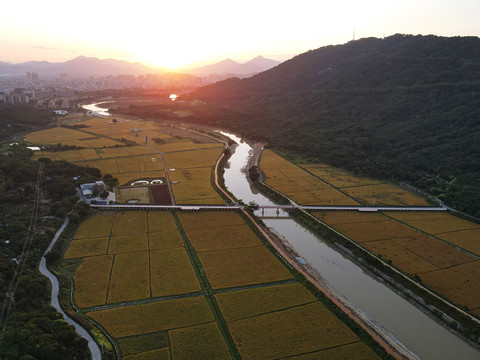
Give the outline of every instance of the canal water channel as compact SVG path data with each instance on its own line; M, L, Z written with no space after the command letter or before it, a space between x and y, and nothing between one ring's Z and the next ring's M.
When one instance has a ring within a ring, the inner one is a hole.
M267 217L263 222L290 243L295 249L297 253L313 266L323 279L349 302L366 313L368 317L377 323L422 359L473 359L480 359L480 352L439 324L381 282L376 280L348 258L326 244L323 240L301 226L291 219L281 210L277 213L277 209L266 209L262 215L262 210L257 210L256 215ZM270 205L275 204L252 187L247 180L245 170L249 157L253 154L253 150L248 144L238 137L232 134L221 132L238 143L224 174L225 185L227 189L239 199L246 203L253 201L260 205Z

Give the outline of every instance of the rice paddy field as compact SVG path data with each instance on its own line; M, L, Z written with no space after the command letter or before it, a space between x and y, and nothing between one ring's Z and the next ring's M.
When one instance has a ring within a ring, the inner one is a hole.
M74 128L56 127L31 133L26 136L27 141L36 145L55 145L59 144L80 146L82 149L59 151L40 150L35 153L34 158L46 157L55 160L64 160L82 166L99 168L103 174L109 174L118 179L118 186L130 186L133 181L145 179L149 180L160 179L165 180L166 175L165 171L171 168L172 180L172 193L170 197L178 198L180 204L207 204L216 205L225 203L221 196L213 189L211 182L212 168L222 152L223 144L201 134L183 130L179 130L184 137L180 137L172 128L139 120L118 120L114 123L111 119L94 118L74 123L85 127ZM136 196L125 192L118 195L118 202L136 201L149 204L151 195L146 193ZM168 168L165 169L162 159L164 157ZM134 141L126 146L125 141Z
M266 177L265 183L299 204L304 205L363 205L394 206L429 206L427 201L401 188L375 180L355 176L345 171L322 164L303 164L298 166L269 150L265 150L262 155L260 166Z
M229 359L238 352L243 359L263 359L304 356L307 352L313 358L326 358L354 350L357 359L378 359L378 355L298 281L286 266L270 251L238 212L230 211L173 212L161 211L128 211L113 213L98 213L90 217L79 228L80 236L75 236L65 254L65 259L77 259L79 265L73 277L75 285L74 298L81 311L105 329L115 340L123 359Z
M480 225L444 212L403 212L363 213L351 211L326 211L312 213L319 219L381 258L387 261L405 273L411 276L418 276L422 283L442 296L463 307L467 308L474 314L478 316L480 312L480 279L478 275L480 270Z

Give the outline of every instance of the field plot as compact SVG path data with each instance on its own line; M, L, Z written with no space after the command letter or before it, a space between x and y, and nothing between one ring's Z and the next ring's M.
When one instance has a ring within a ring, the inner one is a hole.
M136 234L120 236L112 236L108 248L108 254L118 254L134 252L139 251L144 251L148 250L148 239L146 233L140 233Z
M377 241L372 241L364 243L363 246L385 259L392 261L392 264L410 275L422 273L430 271L437 270L438 268L402 246L391 240L381 240Z
M388 215L408 224L427 233L434 234L473 229L480 229L480 224L479 224L462 219L445 212L427 213L429 212L416 213L392 212L387 214Z
M308 353L325 349L347 345L359 341L358 337L354 333L318 301L310 304L248 318L228 323L232 336L242 357L248 359L267 359L279 358Z
M126 187L120 187L116 188L116 202L121 203L131 203L135 202L136 203L147 204L151 203L151 199L150 190L148 186L128 186Z
M304 170L271 151L265 150L262 155L260 167L267 177L265 183L293 200L297 203L305 205L311 205L315 204L322 205L357 205L358 203L344 194L318 179Z
M148 252L143 252L129 253L116 255L114 260L108 292L108 297L107 302L112 303L126 301L136 300L150 297L149 264L149 259Z
M213 167L222 152L222 148L214 148L212 149L208 149L187 151L166 153L164 155L165 161L168 168L180 169L181 168L209 167Z
M191 180L175 183L172 184L172 188L176 204L201 204L222 205L226 203L222 198L212 187L210 180L199 180L195 181Z
M300 166L333 186L339 188L364 185L369 185L381 183L380 181L371 179L354 176L345 171L335 168L329 166L324 164L305 164Z
M124 360L170 360L170 352L168 348L164 348L160 349L157 349L129 356L123 357Z
M124 147L119 147L103 148L99 155L102 158L108 158L119 157L132 156L150 154L156 152L152 149L144 146L128 146Z
M75 289L74 295L76 304L80 307L86 307L105 304L110 275L111 268L114 256L108 255L103 256L99 256L84 258L74 275Z
M112 236L134 235L148 232L147 231L147 227L146 212L140 211L128 211L117 213L115 220L112 227Z
M156 150L164 153L171 152L191 150L195 150L211 148L223 148L223 144L219 143L194 143L190 140L186 141L184 140L180 142L169 142L167 139L167 142L163 144L157 144L153 142L150 142L149 145ZM151 135L154 136L156 135Z
M122 173L140 172L145 171L144 165L141 159L138 157L132 156L134 157L122 157L116 158L117 166L119 171L117 172Z
M154 185L150 186L150 192L153 205L154 204L171 205L172 203L172 198L168 187L165 183L160 185Z
M379 205L392 206L427 206L430 204L421 198L402 189L393 185L387 184L379 184L375 185L371 185L343 188L341 190L359 202L366 205L374 205L381 206Z
M77 240L73 240L70 244L67 250L64 255L64 259L78 258L99 255L103 255L107 253L108 241L109 241L108 236L104 238L85 239Z
M387 218L382 221L375 221L360 223L354 223L352 224L348 223L335 225L335 228L355 241L362 243L370 241L389 239L396 238L417 236L422 234L417 231L405 225Z
M139 156L143 164L144 170L147 171L162 171L164 170L163 163L161 159L160 154L153 154L151 155L145 155Z
M393 239L396 243L411 251L429 262L439 268L444 268L473 261L476 259L464 252L446 244L432 237L421 235L415 237L407 238Z
M169 177L171 181L175 181L198 180L210 180L212 172L212 167L205 167L203 168L181 169L173 171L169 171Z
M203 229L195 229L187 230L186 233L193 246L194 246L197 252L209 251L223 249L227 249L245 247L259 246L263 245L262 243L246 223L241 225L211 227Z
M365 360L378 359L379 357L367 346L361 342L355 342L357 343L348 344L335 348L318 351L313 353L289 357L289 359L300 360L342 360L346 359L355 360Z
M293 284L279 285L267 287L222 293L215 295L219 306L224 317L227 322L234 321L284 309L317 301L315 297L301 284L297 283Z
M74 239L89 239L99 237L108 237L110 234L115 214L114 212L101 212L93 215L83 221L77 230Z
M421 279L425 284L454 302L461 306L465 306L473 310L480 308L480 260L468 263L419 275Z
M212 323L203 324L190 327L173 330L169 332L173 359L230 359L229 352L218 327L213 321Z
M117 339L119 345L123 356L132 355L142 353L153 350L167 348L168 352L169 343L168 332L159 332L157 333L147 334L143 335L128 337L121 338Z
M464 249L472 253L480 256L480 229L475 229L459 231L444 233L436 234L436 238L437 237L446 241L454 245Z
M204 229L210 227L228 226L245 224L245 222L241 216L237 212L231 211L204 211L196 213L179 212L178 215L181 221L182 225L185 230L194 229Z
M209 281L214 289L256 284L291 279L293 276L271 252L265 246L253 247L197 253Z
M151 271L151 289L153 297L182 294L201 291L201 287L198 281L185 249L183 247L171 249L150 251Z
M87 137L87 135L83 132L67 128L61 127L55 127L48 129L42 130L30 133L25 136L28 142L39 145L44 145L61 143L66 144L67 141L71 145L71 141Z
M330 225L349 224L357 223L374 222L383 221L387 219L382 213L374 212L345 211L319 211L317 212L312 212L313 215L322 221Z
M149 211L147 215L148 221L149 232L160 232L168 230L177 230L177 226L173 217L170 212L160 211Z
M157 233L149 232L149 240L150 250L156 250L171 249L185 246L184 245L183 240L181 236L177 230L171 230L169 231L165 231Z
M127 306L92 312L89 312L88 315L103 326L111 335L117 338L150 333L191 326L214 321L214 318L204 297L198 296L172 300L161 301L137 305Z

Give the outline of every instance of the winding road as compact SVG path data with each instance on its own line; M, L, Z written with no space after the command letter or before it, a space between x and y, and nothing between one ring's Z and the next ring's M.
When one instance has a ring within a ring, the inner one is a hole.
M59 287L59 283L57 278L47 269L45 256L53 247L59 237L69 223L69 219L67 217L63 224L57 232L52 240L52 241L41 259L39 267L39 271L49 279L52 285L51 298L51 304L63 317L66 322L74 326L77 333L82 337L88 341L88 346L92 356L92 360L101 360L101 353L100 349L96 343L90 335L81 325L76 322L66 314L60 306L58 299Z

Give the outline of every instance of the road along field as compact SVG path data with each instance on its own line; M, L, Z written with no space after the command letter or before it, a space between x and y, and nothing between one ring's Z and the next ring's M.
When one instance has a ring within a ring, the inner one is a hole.
M65 254L65 259L77 259L80 263L74 275L75 289L73 298L83 313L101 326L112 336L125 359L178 359L219 358L267 359L308 356L312 358L334 358L355 351L354 359L376 359L380 356L360 339L359 334L341 320L312 293L304 286L301 277L276 256L240 214L235 211L168 212L164 211L126 211L99 213L91 216L80 227ZM92 225L100 230L98 235Z
M405 273L420 280L423 284L447 299L478 316L480 309L480 263L478 250L480 243L480 237L467 237L460 241L458 234L462 235L466 232L475 232L480 230L480 225L454 216L448 213L391 212L381 213L369 213L332 211L314 212L314 216Z

